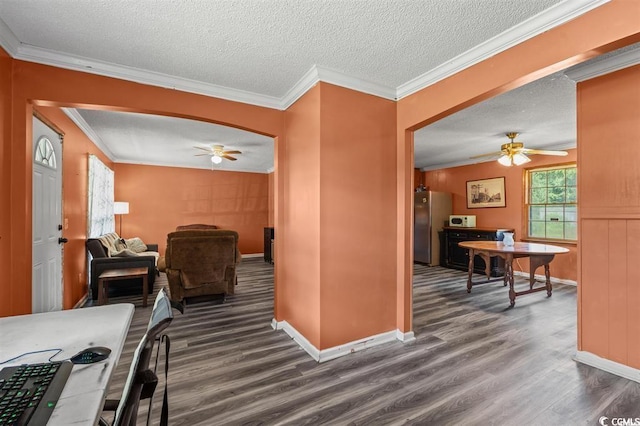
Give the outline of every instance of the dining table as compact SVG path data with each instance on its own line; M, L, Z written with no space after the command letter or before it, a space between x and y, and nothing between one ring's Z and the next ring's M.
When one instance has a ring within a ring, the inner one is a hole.
M550 276L549 264L557 254L562 254L570 252L567 248L548 244L525 242L515 242L511 245L507 245L500 241L464 241L457 244L461 247L469 250L469 264L468 269L467 292L470 293L474 284L481 284L473 281L474 259L476 255L481 257L484 261L486 266L485 273L487 278L486 282L496 281L490 279L490 258L496 256L502 258L505 264L505 273L502 279L505 286L509 285L509 292L510 306L514 307L516 297L527 294L546 290L548 298L552 293L552 286ZM515 292L513 263L514 259L529 257L529 289ZM545 285L540 287L534 287L536 282L535 272L540 266L544 266L545 278Z

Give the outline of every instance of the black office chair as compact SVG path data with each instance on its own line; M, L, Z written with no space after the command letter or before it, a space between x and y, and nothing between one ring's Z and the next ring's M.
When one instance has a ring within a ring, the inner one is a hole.
M103 411L115 411L115 416L111 426L135 426L137 421L137 415L140 399L151 399L157 385L158 379L154 371L149 368L150 361L156 341L161 345L164 341L166 346L165 385L165 398L163 404L163 409L161 425L166 425L168 413L167 400L166 375L168 367L169 338L159 334L165 330L173 319L172 306L167 295L162 288L157 295L147 330L136 348L125 385L120 400L106 400ZM99 426L110 426L102 417L99 421ZM147 422L148 424L151 413L151 402Z

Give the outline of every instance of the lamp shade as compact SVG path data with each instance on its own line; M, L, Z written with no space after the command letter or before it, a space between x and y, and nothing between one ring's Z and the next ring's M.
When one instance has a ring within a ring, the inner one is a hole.
M216 164L220 164L222 162L222 158L221 157L217 155L213 155L211 158L212 163Z
M506 166L511 166L512 164L512 159L510 156L506 155L503 155L497 160L501 165Z
M513 163L518 166L526 163L532 161L529 157L524 154L520 153L515 153L513 156Z
M114 202L114 214L128 214L129 212L129 203L127 202Z

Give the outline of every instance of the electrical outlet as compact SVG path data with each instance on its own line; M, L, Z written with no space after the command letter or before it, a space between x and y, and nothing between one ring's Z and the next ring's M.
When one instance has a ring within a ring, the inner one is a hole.
M68 218L64 218L64 229L67 230L69 226L69 223Z

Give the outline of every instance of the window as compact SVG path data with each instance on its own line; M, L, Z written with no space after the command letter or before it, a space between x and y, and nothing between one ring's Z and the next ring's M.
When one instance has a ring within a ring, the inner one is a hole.
M115 230L114 214L113 210L114 202L114 172L105 165L95 155L89 155L89 171L88 194L88 237L96 237Z
M39 163L50 168L55 169L57 168L56 158L52 143L50 141L46 136L41 136L38 140L36 144L35 151L35 162Z
M570 164L561 166L530 169L526 169L526 195L525 199L527 216L527 238L532 239L577 241L577 164Z

